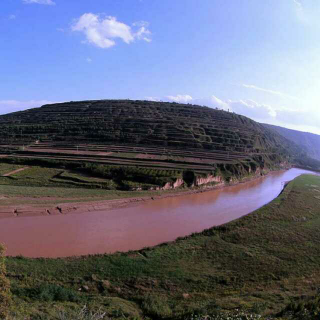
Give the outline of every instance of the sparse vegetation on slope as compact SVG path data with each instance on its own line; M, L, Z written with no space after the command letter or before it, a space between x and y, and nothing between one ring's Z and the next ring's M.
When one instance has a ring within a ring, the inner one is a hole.
M230 112L192 105L143 101L115 100L71 102L44 106L40 108L0 116L0 140L2 153L12 155L23 159L27 158L95 162L111 165L133 166L175 170L188 170L207 172L216 164L222 163L231 165L253 161L258 162L259 166L278 165L300 155L301 149L271 130L247 118Z
M277 132L284 137L300 146L309 156L310 157L319 161L320 161L320 136L315 134L288 129L282 127L264 124L267 127Z

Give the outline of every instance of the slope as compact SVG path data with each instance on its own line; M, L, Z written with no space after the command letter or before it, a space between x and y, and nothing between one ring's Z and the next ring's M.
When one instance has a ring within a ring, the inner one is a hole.
M264 124L266 127L271 129L275 131L287 139L293 141L306 151L309 156L317 160L320 160L320 135L304 132L294 130L272 125Z
M265 169L284 166L305 154L299 147L272 130L248 118L226 111L194 105L144 101L118 100L97 100L92 101L69 102L42 106L42 107L0 116L0 152L11 157L24 159L28 158L37 159L86 162L120 166L150 168L158 170L174 170L200 172L206 174L214 172L218 169L226 172L230 176L241 176Z

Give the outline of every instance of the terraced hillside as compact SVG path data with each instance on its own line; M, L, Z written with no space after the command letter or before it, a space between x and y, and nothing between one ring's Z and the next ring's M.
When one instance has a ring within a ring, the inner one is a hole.
M302 152L298 147L275 132L245 117L232 113L201 106L159 102L120 100L70 102L48 105L42 107L0 116L0 149L2 153L21 158L32 158L85 161L130 166L154 167L160 169L176 169L200 171L210 171L218 164L255 163L254 167L259 166L279 164L289 160Z

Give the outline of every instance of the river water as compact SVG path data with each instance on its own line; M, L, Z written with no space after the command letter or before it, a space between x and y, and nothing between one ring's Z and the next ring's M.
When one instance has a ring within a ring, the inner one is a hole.
M287 171L274 172L265 177L248 182L211 191L150 201L138 205L138 206L104 212L47 216L8 218L0 220L0 243L4 243L7 247L7 254L11 256L22 255L28 257L63 257L133 250L155 245L197 232L213 226L224 224L256 210L276 198L282 190L285 182L290 181L302 174L311 172L299 169L291 169Z

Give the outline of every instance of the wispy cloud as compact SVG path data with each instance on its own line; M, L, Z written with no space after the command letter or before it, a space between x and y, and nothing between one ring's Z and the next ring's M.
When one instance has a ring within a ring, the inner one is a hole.
M24 2L22 3L29 4L34 4L49 5L55 5L56 3L52 0L21 0Z
M167 96L166 99L179 103L188 103L192 101L194 99L189 95L178 95L174 96Z
M140 40L143 40L147 42L151 42L151 33L149 29L148 31L149 23L145 21L140 21L132 24L135 27L139 27L138 31L135 34L136 38Z
M298 100L298 98L281 92L279 91L271 90L259 87L254 85L247 84L243 84L240 86L247 88L255 90L260 91L267 93L284 97L295 100Z
M144 98L146 99L144 100L156 102L160 102L161 100L161 99L157 97L148 96Z
M87 58L86 60L89 64L92 63L92 59L91 58Z
M15 20L16 19L16 15L12 14L10 15L9 15L8 19L11 20Z
M147 42L151 42L151 33L148 28L148 24L145 22L141 22L133 24L133 27L137 27L137 30L135 31L128 25L122 22L118 21L116 17L109 16L104 18L98 15L91 13L84 13L80 18L76 19L72 26L72 31L77 32L81 32L85 35L86 39L85 43L88 43L100 48L106 49L112 47L116 44L116 39L120 39L125 43L129 44L136 40L143 40Z
M304 7L302 7L302 3L298 0L293 0L294 3L299 10L300 10Z

